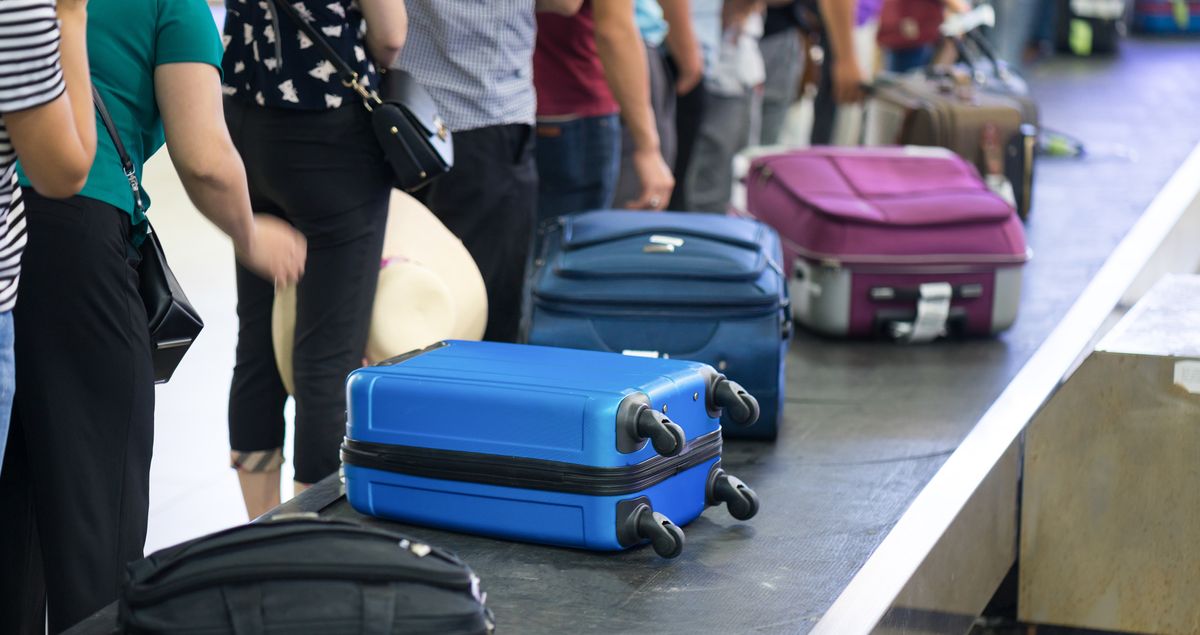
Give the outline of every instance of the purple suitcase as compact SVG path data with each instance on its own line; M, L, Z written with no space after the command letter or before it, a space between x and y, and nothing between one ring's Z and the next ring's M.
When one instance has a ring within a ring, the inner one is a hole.
M812 148L754 158L746 178L747 214L772 226L781 234L796 320L822 334L851 337L884 336L904 341L928 341L944 335L978 335L998 333L1014 323L1019 302L1022 266L1029 259L1023 228L1014 209L986 188L974 167L947 149L919 147Z

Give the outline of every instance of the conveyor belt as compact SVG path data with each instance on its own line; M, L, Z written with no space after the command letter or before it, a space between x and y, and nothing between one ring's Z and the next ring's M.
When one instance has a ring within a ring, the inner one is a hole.
M1079 136L1094 149L1121 143L1138 153L1136 162L1113 157L1043 160L1038 167L1034 212L1028 228L1035 259L1027 269L1022 310L1015 328L1000 338L907 347L883 343L845 343L799 334L789 355L787 420L777 444L728 442L724 461L728 469L754 487L762 499L762 512L748 524L734 521L722 510L711 510L688 527L685 553L675 561L662 561L646 548L618 554L599 554L498 541L410 527L399 529L456 551L480 574L501 630L508 633L613 632L697 633L806 632L825 612L919 492L1052 329L1110 252L1199 138L1200 48L1193 43L1132 41L1114 60L1057 60L1039 67L1030 79L1045 124ZM330 479L279 510L314 510L331 517L357 517L339 497L339 483Z

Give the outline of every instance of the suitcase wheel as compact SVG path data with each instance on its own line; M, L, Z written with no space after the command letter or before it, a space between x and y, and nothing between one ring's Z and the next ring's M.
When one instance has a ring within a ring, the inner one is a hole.
M756 399L751 395L738 383L721 376L712 387L713 403L716 407L723 409L733 423L741 427L749 426L757 422L760 414L760 407Z
M624 451L630 451L640 446L648 438L655 449L662 456L676 456L682 452L686 443L686 435L682 427L671 421L665 414L640 401L636 403L636 409L628 411L626 416L621 416L619 420L619 436L624 437L625 443L619 442L618 448Z
M639 503L625 521L627 533L634 535L640 540L649 540L656 554L664 558L674 558L680 555L684 546L685 538L683 531L669 519L660 513L654 512L647 503Z
M731 516L738 520L745 521L755 516L759 509L759 499L756 493L738 478L731 475L716 465L710 473L706 495L707 501L710 505L725 504Z

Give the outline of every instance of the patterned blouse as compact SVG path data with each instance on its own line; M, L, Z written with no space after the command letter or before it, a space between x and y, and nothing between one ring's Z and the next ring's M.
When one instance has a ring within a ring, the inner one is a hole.
M332 63L323 56L322 50L300 31L286 14L276 15L274 0L226 0L227 13L223 39L226 47L222 63L225 93L263 106L304 110L338 109L349 97L352 104L357 98L353 90L343 86ZM357 70L365 86L376 86L378 79L375 68L368 57L364 40L366 25L356 0L284 0L289 2L304 19L318 28L343 59Z

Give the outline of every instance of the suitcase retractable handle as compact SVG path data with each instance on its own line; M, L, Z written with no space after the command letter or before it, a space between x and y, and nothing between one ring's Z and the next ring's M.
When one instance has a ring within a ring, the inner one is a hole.
M622 403L618 411L617 434L618 452L627 453L639 450L648 439L658 454L668 457L675 456L682 452L686 444L686 435L682 427L672 421L663 413L651 407L648 398L644 395L640 393L628 396Z

